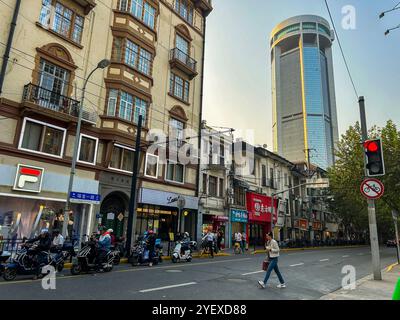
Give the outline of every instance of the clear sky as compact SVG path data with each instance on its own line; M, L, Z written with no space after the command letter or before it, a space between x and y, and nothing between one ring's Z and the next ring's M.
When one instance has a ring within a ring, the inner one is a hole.
M316 14L330 20L323 0L213 0L214 11L209 15L207 27L204 100L204 117L209 125L234 128L240 130L255 129L255 144L266 144L272 150L272 120L271 75L269 41L270 31L280 22L290 17L303 14ZM330 7L359 95L365 95L368 125L384 125L389 118L400 126L400 29L394 31L387 36L384 35L385 30L400 24L400 10L387 14L382 20L378 18L379 13L394 7L400 1L394 0L328 0ZM334 53L334 68L339 130L340 135L359 119L358 104L343 62L337 41L335 41L333 49ZM356 10L356 30L346 30L342 28L342 8L347 5L352 5Z

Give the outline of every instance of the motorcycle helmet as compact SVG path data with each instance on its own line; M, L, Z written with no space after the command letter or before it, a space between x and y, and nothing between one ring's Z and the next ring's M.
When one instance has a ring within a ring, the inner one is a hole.
M149 230L148 233L149 235L154 234L154 231L153 230Z
M42 228L44 229L41 229L40 234L45 234L49 232L50 231L46 228Z
M112 233L113 233L113 229L108 229L107 232Z
M185 231L184 236L188 238L189 237L189 233L187 231L186 233Z

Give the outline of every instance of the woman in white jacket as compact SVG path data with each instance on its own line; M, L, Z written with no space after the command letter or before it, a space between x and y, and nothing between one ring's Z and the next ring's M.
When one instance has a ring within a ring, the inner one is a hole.
M261 288L265 288L271 274L272 270L274 270L278 277L280 284L276 287L281 288L285 288L286 286L283 278L278 267L278 263L279 251L280 251L278 243L273 239L273 235L270 231L266 236L267 240L266 249L267 251L269 264L264 281L258 281L258 283Z

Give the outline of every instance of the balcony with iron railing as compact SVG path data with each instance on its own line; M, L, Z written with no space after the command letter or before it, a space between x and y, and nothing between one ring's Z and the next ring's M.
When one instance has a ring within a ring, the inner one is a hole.
M195 60L185 53L177 48L175 48L171 50L170 55L170 62L171 68L176 68L180 70L188 75L190 79L192 79L197 76L197 61Z
M79 115L79 101L73 99L42 87L30 83L24 86L23 97L23 104L25 108L37 111L36 112L51 116L67 122L76 122ZM97 119L97 114L83 109L82 120L96 125Z
M213 10L212 4L212 0L194 0L195 5L198 9L199 8L205 12L206 16Z

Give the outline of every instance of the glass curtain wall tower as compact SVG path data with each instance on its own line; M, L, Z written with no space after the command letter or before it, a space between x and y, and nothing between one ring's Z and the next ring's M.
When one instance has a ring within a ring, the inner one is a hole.
M332 166L335 160L334 155L334 148L338 141L338 130L332 56L332 43L334 39L334 34L330 29L329 23L321 17L312 15L301 15L284 21L274 28L270 37L272 74L273 124L273 133L274 151L293 162L310 162L324 169Z

